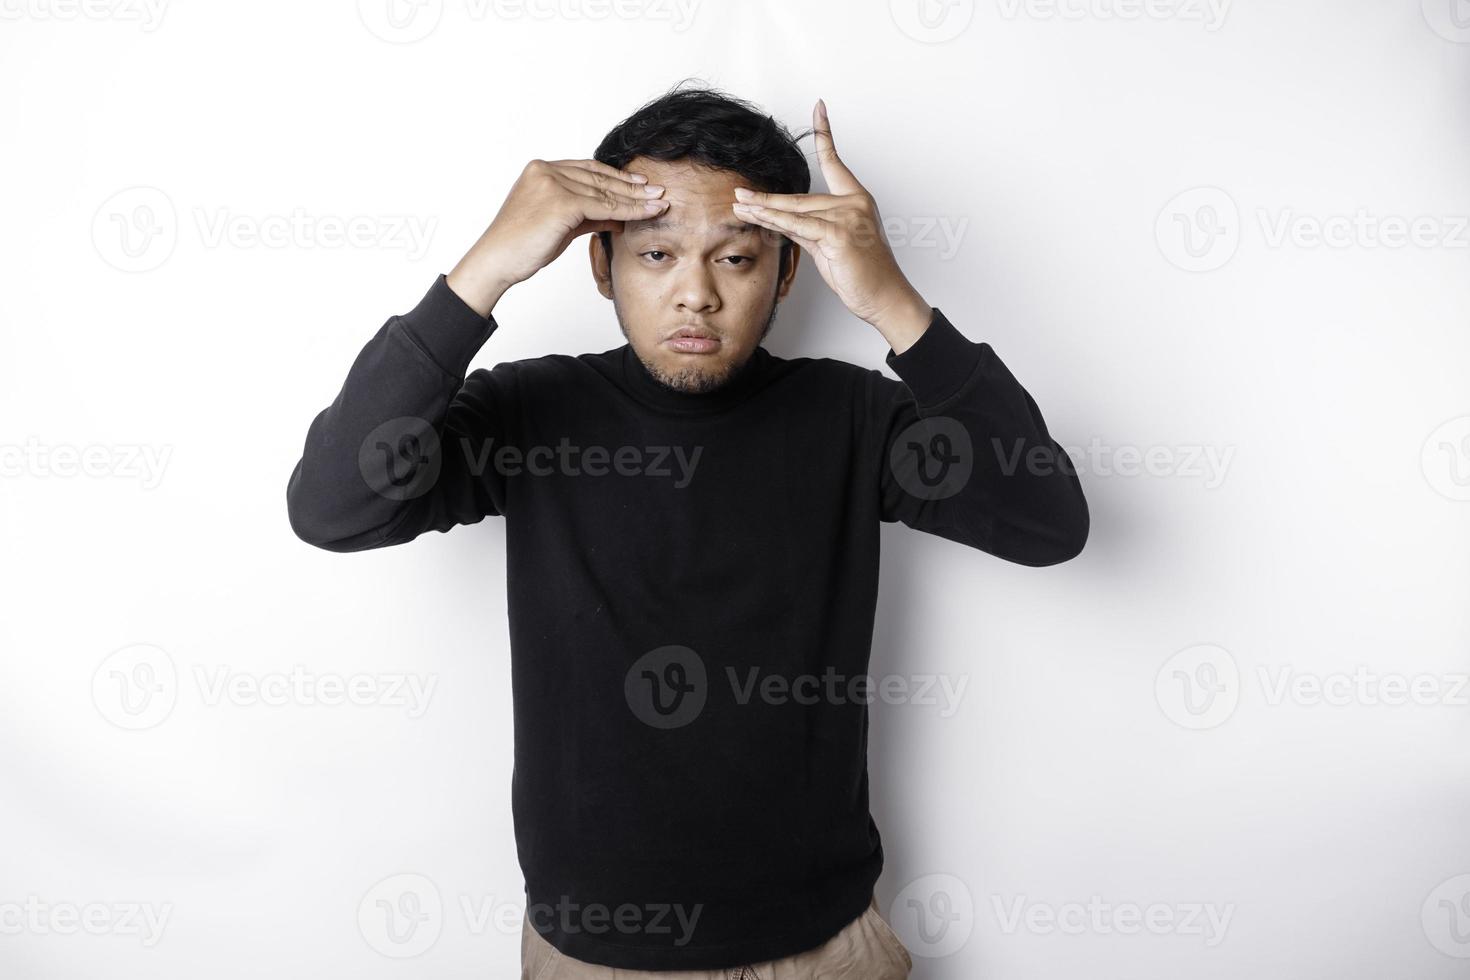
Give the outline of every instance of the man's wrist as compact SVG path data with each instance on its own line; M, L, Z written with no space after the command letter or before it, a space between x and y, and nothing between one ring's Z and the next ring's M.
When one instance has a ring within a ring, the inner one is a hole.
M932 320L933 308L918 292L910 287L869 321L883 336L895 354L901 354L919 340Z
M497 302L513 283L498 275L491 269L470 265L468 255L446 275L446 285L468 306L483 317L488 318Z

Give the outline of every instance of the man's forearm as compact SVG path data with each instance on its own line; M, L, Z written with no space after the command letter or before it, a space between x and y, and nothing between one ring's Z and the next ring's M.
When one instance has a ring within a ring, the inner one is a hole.
M425 531L473 521L500 510L501 490L475 470L462 446L500 442L503 423L491 372L480 372L472 384L466 378L467 366L497 326L494 320L478 316L439 277L412 311L389 317L358 354L332 403L320 412L309 426L300 459L287 482L287 504L291 526L302 540L329 551L353 551L399 543Z
M488 318L501 297L512 283L503 273L503 266L486 246L482 237L459 261L446 276L446 284L463 302L481 316Z
M912 288L906 288L901 296L869 321L882 335L897 356L915 344L923 334L933 318L933 307Z

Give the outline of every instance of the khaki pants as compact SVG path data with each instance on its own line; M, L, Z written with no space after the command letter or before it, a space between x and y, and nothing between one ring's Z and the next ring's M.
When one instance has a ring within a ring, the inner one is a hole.
M565 955L543 939L524 916L521 949L521 980L839 980L908 980L912 967L911 956L889 924L882 918L874 897L867 910L822 945L782 959L719 970L632 971L587 963Z

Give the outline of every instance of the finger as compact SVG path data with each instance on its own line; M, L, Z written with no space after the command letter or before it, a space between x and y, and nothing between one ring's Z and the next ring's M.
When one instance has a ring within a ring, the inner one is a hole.
M567 167L556 172L558 177L567 182L640 200L661 195L664 191L664 186L631 182L604 173L575 167Z
M562 172L557 172L554 178L562 189L577 196L631 202L640 205L649 201L642 186L629 190L629 186L608 180L601 184L591 180L585 182Z
M824 194L782 194L757 191L745 188L736 188L736 196L740 202L786 211L798 213L829 209L848 203L840 195Z
M780 231L809 249L832 236L837 227L831 222L812 214L800 214L751 206L746 210L739 203L732 206L738 217Z
M814 137L819 165L830 190L836 194L849 194L863 192L864 188L837 155L824 100L818 99L813 114Z
M604 193L586 193L573 189L568 190L576 199L584 218L595 220L624 222L646 220L663 212L671 203L667 200L637 200L620 195Z
M593 159L570 159L566 160L549 161L558 166L574 167L579 169L590 170L633 182L643 183L648 179L646 175L619 169Z

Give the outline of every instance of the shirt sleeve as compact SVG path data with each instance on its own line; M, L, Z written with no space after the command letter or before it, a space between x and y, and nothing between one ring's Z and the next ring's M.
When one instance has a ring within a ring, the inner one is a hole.
M1089 533L1089 513L1073 461L1049 433L1037 405L987 343L969 341L936 307L929 325L920 338L900 355L890 350L885 360L904 383L895 383L878 372L871 372L876 390L871 402L881 437L880 515L883 521L896 522L973 547L1006 560L1029 566L1053 565L1079 555Z
M287 483L288 515L292 529L302 540L329 551L348 552L404 543L431 529L440 531L505 513L506 485L491 456L504 443L515 396L515 374L511 363L465 375L470 361L498 326L493 316L483 317L467 306L440 275L411 312L390 317L360 351L334 401L317 415L308 430L302 455Z

